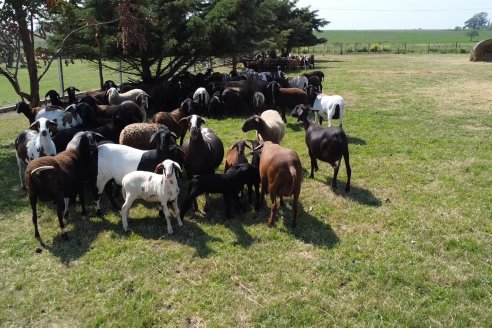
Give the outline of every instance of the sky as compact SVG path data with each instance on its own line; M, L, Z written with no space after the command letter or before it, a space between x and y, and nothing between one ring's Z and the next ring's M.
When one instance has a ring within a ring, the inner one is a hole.
M321 29L330 30L396 29L452 29L458 26L463 27L465 21L477 13L484 12L488 13L488 17L492 22L492 0L416 0L405 1L401 0L315 0L299 0L296 6L301 7L311 6L311 10L318 10L318 17L331 22Z

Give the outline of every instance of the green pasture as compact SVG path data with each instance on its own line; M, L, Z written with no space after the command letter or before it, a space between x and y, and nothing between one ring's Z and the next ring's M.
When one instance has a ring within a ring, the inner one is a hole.
M343 127L348 135L352 170L352 190L348 195L343 192L346 180L345 165L341 165L337 190L330 189L333 169L323 162L313 180L309 178L310 165L301 125L289 116L283 145L298 152L304 169L298 228L291 229L292 211L291 198L279 212L274 228L267 227L268 206L256 212L251 208L229 220L225 220L221 195L213 195L210 212L187 213L181 229L173 218L174 235L168 237L165 224L155 207L138 201L130 211L130 233L124 233L119 212L111 211L104 195L105 218L97 218L88 194L90 218L86 221L81 219L79 206L73 208L67 221L68 241L62 240L52 204L39 204L39 227L45 248L35 239L26 193L20 189L13 144L17 134L28 126L27 118L14 112L0 115L0 206L0 326L9 327L150 327L489 327L492 320L492 87L491 63L470 63L468 55L328 55L319 59L317 68L325 72L324 89L326 93L343 95L347 104ZM223 141L227 149L236 140L254 137L240 130L244 117L208 119L207 124ZM186 180L180 180L182 203L187 187ZM199 208L203 209L204 200L199 198Z
M408 30L326 30L316 33L318 37L326 38L328 42L333 43L385 43L383 42L396 43L423 44L430 43L470 43L470 39L466 34L467 30L434 30L410 29ZM492 30L479 30L479 36L472 38L475 42L480 40L492 38Z

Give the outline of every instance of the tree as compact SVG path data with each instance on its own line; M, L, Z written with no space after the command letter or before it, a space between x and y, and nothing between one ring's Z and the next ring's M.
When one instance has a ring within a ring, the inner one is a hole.
M474 29L473 29L466 31L466 35L469 36L471 41L472 41L473 37L477 36L479 35L479 31Z
M44 74L38 75L38 70L35 57L35 37L45 38L45 33L48 27L47 20L49 16L48 9L44 1L40 0L23 1L17 0L7 0L0 4L0 29L2 33L0 40L0 46L3 48L1 53L7 52L11 62L16 64L5 68L0 67L0 75L4 76L10 83L16 92L22 99L27 99L34 106L38 106L40 101L39 92L39 82ZM19 62L25 61L28 72L29 82L29 91L22 89L18 79ZM35 22L39 26L38 33L35 32Z
M473 29L477 30L486 28L488 23L488 19L487 18L488 14L485 12L481 12L476 14L471 18L466 21L465 22L464 28Z

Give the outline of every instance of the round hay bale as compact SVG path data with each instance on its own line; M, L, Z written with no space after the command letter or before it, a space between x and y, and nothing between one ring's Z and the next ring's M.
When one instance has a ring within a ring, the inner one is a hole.
M492 63L492 39L487 39L489 40L483 40L477 43L473 48L471 54L470 60L473 61L491 61Z

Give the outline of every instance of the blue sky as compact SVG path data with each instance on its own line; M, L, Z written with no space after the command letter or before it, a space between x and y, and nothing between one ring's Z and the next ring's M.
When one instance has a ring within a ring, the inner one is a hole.
M332 22L322 29L334 30L355 29L451 29L457 26L463 26L465 21L472 17L473 15L482 11L488 13L488 17L492 22L492 0L468 0L464 1L448 0L412 0L408 1L396 0L391 1L385 0L345 0L341 1L325 0L299 0L297 6L302 7L310 6L312 10L318 10L318 16Z

